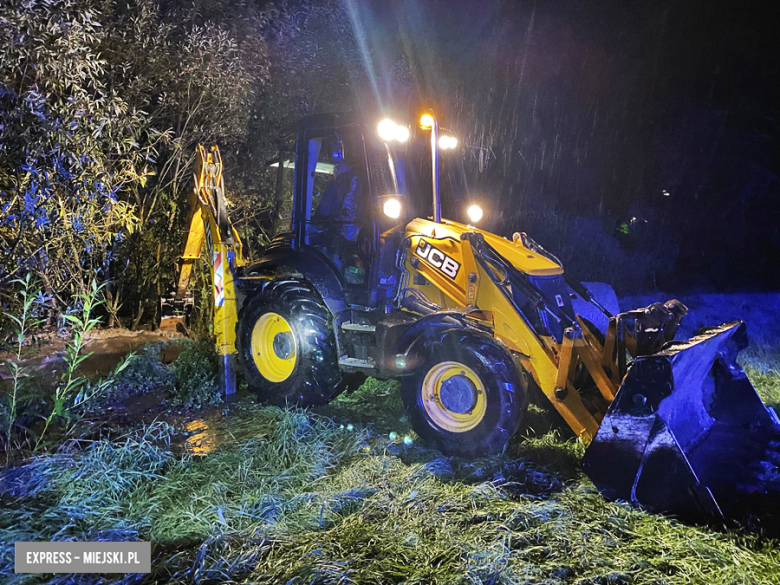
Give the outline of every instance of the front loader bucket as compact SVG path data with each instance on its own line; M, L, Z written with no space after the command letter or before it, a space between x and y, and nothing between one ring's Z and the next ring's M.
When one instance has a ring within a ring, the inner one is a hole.
M767 504L780 502L780 475L778 471L780 444L780 424L774 412L765 406L736 359L738 352L748 345L745 323L739 322L715 327L685 342L672 342L657 354L637 358L629 369L618 392L585 455L583 468L605 498L625 500L653 512L665 512L692 519L738 519L761 516Z

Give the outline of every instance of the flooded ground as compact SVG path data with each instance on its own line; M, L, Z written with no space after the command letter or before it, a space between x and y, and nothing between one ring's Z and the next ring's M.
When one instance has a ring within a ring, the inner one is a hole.
M85 376L104 376L111 372L123 358L132 352L137 352L148 345L159 345L163 363L169 363L175 360L183 349L182 340L186 338L181 333L154 331L131 331L126 329L116 328L101 330L95 329L87 333L84 354L90 354L80 366L78 372ZM17 359L14 353L0 350L0 362L13 361L27 368L27 376L45 379L52 379L64 369L64 358L70 337L50 334L32 338L22 351L21 359ZM7 384L9 377L7 369L0 367L0 384Z

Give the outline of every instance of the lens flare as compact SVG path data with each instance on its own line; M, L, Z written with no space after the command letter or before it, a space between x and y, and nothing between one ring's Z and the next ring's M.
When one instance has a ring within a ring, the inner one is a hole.
M475 223L479 221L483 216L483 212L481 208L477 205L472 205L468 208L467 213L470 220Z
M389 119L383 119L379 124L377 129L379 134L380 138L386 142L393 140L396 136L397 128L396 123Z
M383 205L383 211L386 216L393 219L396 219L400 217L401 209L401 203L398 199L394 198L390 198L385 201Z

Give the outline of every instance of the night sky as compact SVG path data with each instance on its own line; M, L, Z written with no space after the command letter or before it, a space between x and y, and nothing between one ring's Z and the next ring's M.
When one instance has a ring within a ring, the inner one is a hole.
M354 29L369 58L361 64L375 91L356 97L357 102L380 102L381 107L414 109L425 103L439 110L442 123L456 131L466 146L471 188L489 202L488 227L502 233L514 231L519 223L540 229L534 236L552 249L570 248L587 235L587 227L559 242L559 231L544 228L552 216L560 223L593 222L625 247L643 250L672 264L657 286L769 289L780 286L778 99L780 56L777 28L780 14L777 3L647 2L438 1L396 0L347 3Z

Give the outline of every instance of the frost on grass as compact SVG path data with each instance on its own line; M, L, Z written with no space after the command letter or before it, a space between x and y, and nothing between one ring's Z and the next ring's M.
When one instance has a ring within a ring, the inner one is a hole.
M0 540L4 544L0 573L7 582L61 582L63 577L13 575L13 541L62 539L153 540L153 573L140 582L219 583L231 580L268 583L779 583L777 549L753 536L720 533L688 526L604 500L576 470L582 447L549 434L513 445L508 456L469 462L448 458L413 444L391 443L385 434L357 425L350 431L327 418L303 411L241 406L232 414L236 439L202 458L176 457L170 449L172 429L161 423L113 442L97 441L83 450L36 457L24 465L6 470L0 478Z
M691 526L603 499L579 471L583 446L538 422L525 426L526 439L513 441L505 456L472 461L449 458L414 441L402 441L410 432L394 383L372 381L316 413L246 405L230 409L230 440L203 457L177 457L171 449L172 429L161 422L126 437L36 457L0 474L0 577L5 582L69 582L67 576L13 575L13 542L24 540L152 540L154 561L152 575L123 578L128 582L217 583L240 581L265 584L402 583L686 584L780 584L780 546L758 535ZM765 333L739 358L767 403L780 404L780 344ZM123 580L122 576L106 576L106 582Z

